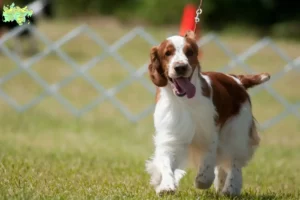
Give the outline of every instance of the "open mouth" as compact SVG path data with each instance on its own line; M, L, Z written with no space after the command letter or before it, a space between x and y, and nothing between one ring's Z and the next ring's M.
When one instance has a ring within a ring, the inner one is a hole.
M195 86L191 83L190 78L183 77L180 77L176 78L170 78L171 82L172 82L171 85L172 85L174 94L175 94L180 97L187 95L188 98L193 98L195 96L196 90Z

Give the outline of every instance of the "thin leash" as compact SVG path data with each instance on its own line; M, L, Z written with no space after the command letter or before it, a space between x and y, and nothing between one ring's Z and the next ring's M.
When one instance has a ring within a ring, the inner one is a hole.
M202 13L202 0L200 0L199 6L197 10L196 10L195 25L194 29L194 33L196 33L197 27L197 25L200 21L200 16Z

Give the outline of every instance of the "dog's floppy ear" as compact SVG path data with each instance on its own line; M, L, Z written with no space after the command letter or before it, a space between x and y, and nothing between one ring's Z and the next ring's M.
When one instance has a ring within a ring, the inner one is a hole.
M150 75L150 77L152 81L155 85L159 87L163 87L167 85L167 79L164 74L164 72L160 61L158 55L158 49L157 47L153 47L151 50L150 55L150 63L148 67L148 71Z
M188 30L185 35L184 37L189 38L195 40L196 38L194 31Z

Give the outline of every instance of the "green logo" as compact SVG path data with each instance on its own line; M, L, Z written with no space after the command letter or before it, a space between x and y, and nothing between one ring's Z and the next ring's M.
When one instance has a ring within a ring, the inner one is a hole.
M21 8L18 6L15 7L15 5L13 2L11 5L6 7L5 5L3 8L3 18L4 16L3 22L11 22L15 21L19 24L17 25L21 25L26 22L26 16L31 17L33 13L33 11L32 10L28 10L26 5L24 8ZM28 24L30 23L29 21Z

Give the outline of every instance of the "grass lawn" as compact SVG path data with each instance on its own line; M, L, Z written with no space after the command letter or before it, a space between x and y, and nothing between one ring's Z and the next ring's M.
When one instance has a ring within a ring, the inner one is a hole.
M0 98L0 199L157 199L154 190L149 184L149 176L145 173L144 164L153 152L152 137L154 131L151 114L136 124L131 123L107 100L80 118L75 118L53 97L48 97L35 107L21 114L17 114L4 100ZM244 185L242 199L300 199L300 122L296 117L290 115L261 133L262 139L261 146L251 162L244 170ZM25 104L44 90L28 77L24 72L9 81L0 84L0 88L12 97L20 104ZM87 73L108 89L119 83L130 74L109 56ZM32 69L50 84L60 81L73 73L72 69L53 53L33 65ZM75 107L80 108L101 95L81 78L76 78L73 82L60 89L59 93L68 99ZM133 113L137 113L154 101L154 96L138 83L136 81L116 95ZM286 109L266 91L262 90L252 97L255 116L259 122L263 123L281 113ZM103 51L83 34L61 48L78 63L82 64ZM245 62L258 72L269 72L274 75L286 64L268 46ZM174 196L165 197L161 199L227 199L224 197L217 197L213 190L201 191L194 188L193 183L195 171L189 170L187 175L183 178L178 191ZM137 69L148 61L150 45L138 37L117 51ZM113 21L107 22L103 20L86 19L86 23L110 44L133 28ZM300 76L300 70L291 70L283 78L270 85L291 103L300 103L300 91L297 87ZM203 70L216 70L230 61L218 47L212 43L203 47L204 56L202 62ZM83 20L49 22L40 24L41 31L54 42L73 28L81 24ZM248 36L221 35L221 40L236 54L242 53L259 39ZM293 60L300 55L300 44L292 41L276 40L276 44L284 50ZM0 77L15 69L17 65L0 54ZM146 27L146 29L159 41L175 29ZM238 66L230 72L243 72L243 70ZM41 43L40 48L45 48Z

